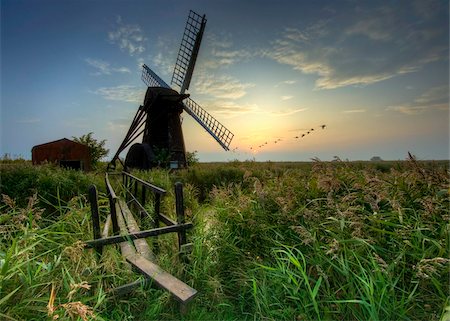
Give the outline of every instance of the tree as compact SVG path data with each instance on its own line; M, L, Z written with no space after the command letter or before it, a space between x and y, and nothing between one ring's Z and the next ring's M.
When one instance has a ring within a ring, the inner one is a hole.
M89 132L88 134L83 135L79 137L72 137L72 139L76 142L86 145L89 147L92 165L95 166L102 158L107 156L109 152L109 149L104 148L106 141L107 140L103 140L99 141L97 139L93 138L93 132Z
M199 161L199 159L197 155L197 150L193 151L195 152L186 152L186 156L187 164L188 165L190 166L198 163Z

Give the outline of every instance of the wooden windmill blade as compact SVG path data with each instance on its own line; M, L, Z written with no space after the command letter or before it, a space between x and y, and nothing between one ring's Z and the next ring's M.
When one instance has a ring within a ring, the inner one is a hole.
M188 90L197 58L200 46L207 20L205 15L202 16L190 10L177 58L171 82L171 84L179 87L181 95L187 90Z
M152 70L146 65L144 63L141 78L145 84L149 87L157 87L172 88L163 80Z
M196 120L227 152L229 150L229 146L234 136L234 134L212 116L198 104L189 98L184 101L184 110Z

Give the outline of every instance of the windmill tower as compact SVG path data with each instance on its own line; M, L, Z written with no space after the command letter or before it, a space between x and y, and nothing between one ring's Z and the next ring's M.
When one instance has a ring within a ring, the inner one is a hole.
M125 159L124 168L131 168L148 169L169 162L171 167L176 168L186 167L186 154L180 118L180 114L184 111L195 119L225 150L229 150L229 146L234 135L223 125L185 94L189 87L199 50L206 23L206 15L201 16L191 10L189 14L175 65L171 83L178 91L172 88L147 66L143 64L142 79L148 87L143 104L139 108L123 141L107 168L115 168L115 161L119 159L119 154L130 145L138 137L143 134L142 143L136 143L131 146Z

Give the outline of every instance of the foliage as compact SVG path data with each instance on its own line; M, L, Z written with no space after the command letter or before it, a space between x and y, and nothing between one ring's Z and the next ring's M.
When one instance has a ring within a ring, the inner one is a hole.
M99 141L93 137L93 132L89 132L88 134L85 134L79 137L72 137L73 140L77 142L88 146L90 151L91 161L93 166L96 166L99 161L103 158L107 156L110 150L105 148L106 140L101 140Z
M188 166L192 166L199 163L199 159L197 153L197 151L193 151L195 152L186 152L186 159Z
M127 319L258 320L350 320L447 320L450 314L449 207L449 178L448 163L420 163L412 157L406 162L385 163L383 169L369 162L351 163L338 161L330 163L316 161L309 164L237 162L225 164L198 164L189 170L171 172L167 170L138 171L134 174L166 189L167 193L160 211L174 218L173 182L183 181L187 217L196 227L187 235L194 245L189 264L182 266L178 260L176 236L158 236L159 250L158 263L162 268L182 279L199 291L199 297L192 302L185 317L179 314L178 306L166 292L153 288L142 288L118 300L106 294L111 288L135 281L137 277L127 266L113 246L105 248L102 260L96 260L92 250L81 250L79 241L89 239L92 231L88 204L82 194L60 208L62 215L59 221L44 224L34 198L21 208L5 197L0 206L0 221L3 239L0 243L0 317L4 319L26 319L47 320L49 315L76 319L117 320ZM101 193L99 199L102 223L108 210L106 197Z
M94 183L101 188L103 185L103 178L75 170L64 169L52 164L33 166L30 162L14 163L15 164L3 163L0 166L0 189L1 193L7 195L11 198L16 201L18 205L25 205L27 198L37 193L39 196L38 201L40 206L52 210L56 209L54 204L61 205L61 200L64 204L69 201L74 197L87 192L89 185Z
M155 157L155 161L157 166L162 168L166 168L169 167L170 157L170 153L168 149L164 148L159 148L156 146L152 146Z

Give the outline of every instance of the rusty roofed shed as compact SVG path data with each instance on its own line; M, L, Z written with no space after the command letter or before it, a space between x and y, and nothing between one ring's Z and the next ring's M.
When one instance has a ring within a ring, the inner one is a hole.
M89 148L88 146L65 138L55 141L37 145L32 148L32 163L35 165L47 162L51 163L55 163L62 167L77 169L88 171L91 170L91 160Z

